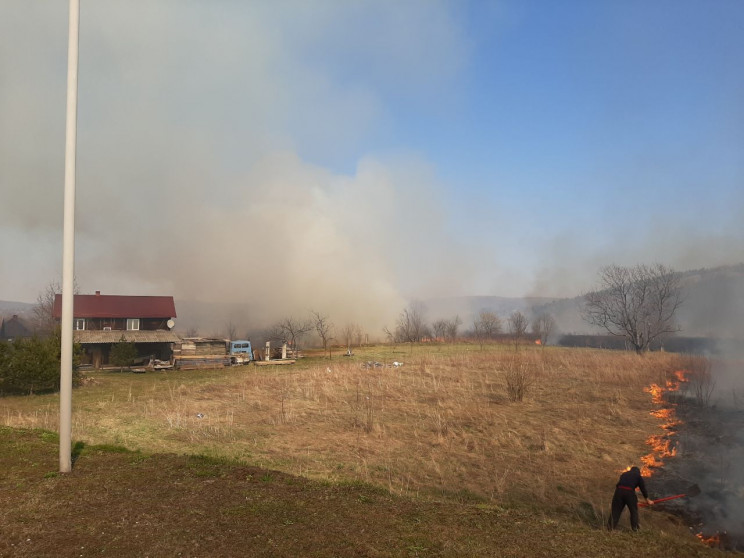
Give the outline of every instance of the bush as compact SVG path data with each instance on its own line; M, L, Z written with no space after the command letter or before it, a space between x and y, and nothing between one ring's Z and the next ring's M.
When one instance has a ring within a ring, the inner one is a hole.
M710 359L703 356L687 355L684 361L688 386L685 386L686 390L691 389L696 404L702 407L707 407L715 390L716 381L712 373L712 364Z
M111 363L116 366L122 367L131 366L134 360L138 355L137 350L134 343L124 341L123 336L119 343L114 344L111 349L109 358Z
M17 394L55 391L59 389L60 383L60 336L57 332L50 337L42 339L36 337L28 339L18 339L6 342L0 342L0 394ZM73 353L73 384L79 383L78 367L81 350L80 345L75 345Z
M506 363L506 373L507 395L510 401L515 402L522 402L533 381L533 376L530 372L525 364L513 360Z

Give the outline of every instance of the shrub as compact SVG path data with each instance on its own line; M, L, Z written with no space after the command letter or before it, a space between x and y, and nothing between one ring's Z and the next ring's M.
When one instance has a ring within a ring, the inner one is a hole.
M685 360L685 365L687 372L687 378L689 383L689 387L692 391L696 404L702 407L707 407L715 390L715 379L712 373L712 365L709 358L702 356L688 355Z
M506 373L507 395L510 401L515 402L521 402L526 394L533 380L533 376L528 369L527 364L514 360L512 360L506 363Z
M59 389L60 381L60 335L58 331L47 338L41 339L36 337L28 339L20 339L0 343L0 394L17 394L54 391ZM73 384L79 383L78 369L81 350L80 345L75 345L73 353Z
M114 344L111 349L110 356L110 362L116 366L123 367L132 365L137 355L137 350L133 342L127 342L122 338L119 343Z

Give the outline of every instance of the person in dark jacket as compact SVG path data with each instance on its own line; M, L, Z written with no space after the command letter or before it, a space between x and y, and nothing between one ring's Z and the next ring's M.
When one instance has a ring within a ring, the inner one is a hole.
M649 499L644 480L638 467L633 466L628 470L621 474L615 489L611 506L611 516L609 525L610 529L616 528L625 505L629 508L631 528L635 531L639 529L638 499L637 500L636 488L639 488L648 505L653 505L654 501Z

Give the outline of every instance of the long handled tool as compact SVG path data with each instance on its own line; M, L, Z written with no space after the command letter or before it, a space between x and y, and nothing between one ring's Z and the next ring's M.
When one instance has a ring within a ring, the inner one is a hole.
M654 504L684 497L692 497L697 496L700 492L700 488L695 484L690 487L686 493L669 496L660 498L653 500ZM638 504L639 507L647 507L650 505L644 502Z
M660 498L653 500L654 504L656 504L662 502L679 498L686 497L689 495L685 494L679 494L677 495L676 495ZM640 507L648 507L651 505L644 502L641 502L637 504Z

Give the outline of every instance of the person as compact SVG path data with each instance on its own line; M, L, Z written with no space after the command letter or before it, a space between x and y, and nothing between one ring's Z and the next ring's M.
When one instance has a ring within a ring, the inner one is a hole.
M619 521L623 509L627 506L629 510L631 527L636 532L639 528L638 501L635 488L639 488L645 500L648 505L653 505L653 500L649 499L644 480L638 467L634 466L622 473L616 485L611 504L611 516L609 526L610 529L615 529Z

